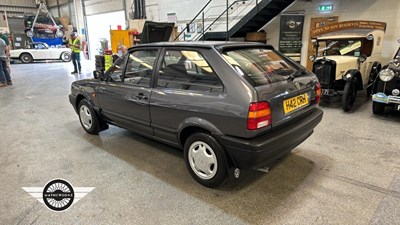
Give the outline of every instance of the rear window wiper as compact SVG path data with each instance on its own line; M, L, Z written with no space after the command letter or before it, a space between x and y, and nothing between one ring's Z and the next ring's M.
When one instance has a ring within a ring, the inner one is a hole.
M287 77L287 80L291 80L292 81L297 77L301 75L305 74L306 69L302 68L299 69L295 71Z

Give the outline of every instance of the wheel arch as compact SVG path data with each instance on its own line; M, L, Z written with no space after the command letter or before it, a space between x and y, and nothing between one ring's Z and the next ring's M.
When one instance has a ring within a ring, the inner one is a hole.
M191 117L186 119L179 125L178 130L178 139L181 145L184 146L184 144L188 136L193 133L200 130L211 134L215 136L223 135L222 134L222 133L215 125L208 121L208 120L197 117Z
M94 102L92 100L89 96L88 94L84 93L79 93L76 98L75 105L76 109L79 110L78 107L79 107L79 103L84 99L85 99L93 106L95 106Z
M32 57L33 61L35 59L33 55L34 54L32 54L29 52L21 52L18 57L20 59L23 54L28 54Z
M203 132L209 134L213 136L218 143L219 141L218 135L220 137L223 133L215 126L210 122L206 120L199 118L189 118L183 122L180 126L178 134L179 143L180 143L183 148L184 146L186 141L189 136L197 132ZM226 162L226 166L228 170L228 174L233 177L233 171L237 166L233 158L229 153L229 152L225 150L223 145L220 143L224 150L224 155Z

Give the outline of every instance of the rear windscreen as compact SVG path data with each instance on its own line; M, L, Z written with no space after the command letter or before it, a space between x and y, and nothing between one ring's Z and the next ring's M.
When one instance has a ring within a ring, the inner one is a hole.
M284 58L274 50L270 49L256 48L249 49L241 49L224 51L222 55L234 68L237 72L247 80L254 86L259 86L273 83L281 81L286 80L288 76L296 72L297 69L291 62Z

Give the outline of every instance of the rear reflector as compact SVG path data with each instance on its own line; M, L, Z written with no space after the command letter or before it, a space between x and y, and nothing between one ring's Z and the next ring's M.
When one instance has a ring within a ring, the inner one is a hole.
M260 128L265 127L271 124L271 113L270 106L268 102L257 102L255 103L251 103L249 107L249 109L247 127L248 130L255 130Z
M316 96L315 99L315 103L318 104L320 100L321 96L321 86L319 82L317 82L315 88L315 92Z

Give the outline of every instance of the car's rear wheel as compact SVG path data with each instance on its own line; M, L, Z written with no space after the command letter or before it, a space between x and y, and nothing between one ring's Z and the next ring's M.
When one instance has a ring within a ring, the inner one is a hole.
M227 173L226 161L223 148L212 135L202 132L198 132L193 134L189 136L185 143L184 148L184 158L186 166L190 173L193 178L199 183L205 186L210 187L215 187L219 185L226 179Z
M86 132L92 134L96 134L96 135L101 131L100 122L98 118L96 113L91 105L86 99L82 99L79 104L78 109L78 113L81 125Z
M21 62L25 63L29 63L33 62L33 58L31 54L27 53L24 53L20 55L20 58Z
M60 57L62 61L66 62L70 62L71 60L71 54L67 52L63 52Z
M342 107L345 112L346 112L350 111L355 101L357 93L357 80L356 76L349 81L347 81L345 85L344 90L342 97Z

